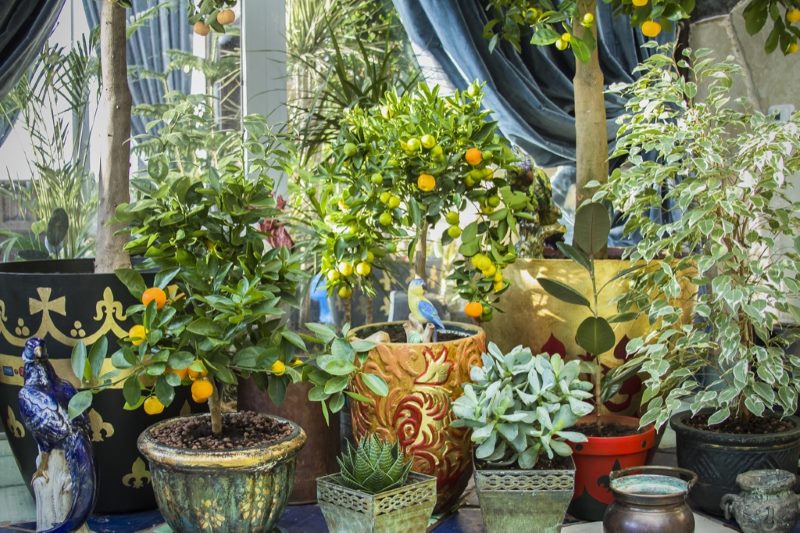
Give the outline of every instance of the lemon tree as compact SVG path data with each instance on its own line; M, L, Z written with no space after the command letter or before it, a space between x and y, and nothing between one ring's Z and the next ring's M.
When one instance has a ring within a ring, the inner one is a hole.
M319 190L315 200L322 222L316 228L322 235L322 269L327 278L329 290L346 299L357 286L373 295L372 265L380 266L390 254L402 248L413 262L416 275L426 278L426 246L435 239L445 245L457 240L459 256L450 274L461 297L483 305L481 317L487 320L491 315L491 303L508 285L499 271L516 259L512 239L520 219L533 220L535 210L527 194L512 190L508 179L517 162L508 142L498 134L497 126L481 108L482 87L475 85L449 96L440 96L437 89L422 84L403 95L388 91L379 106L369 109L355 108L345 116L340 136L331 149L329 158L314 171ZM441 234L431 235L431 229L442 220L447 225ZM465 211L477 213L467 218Z

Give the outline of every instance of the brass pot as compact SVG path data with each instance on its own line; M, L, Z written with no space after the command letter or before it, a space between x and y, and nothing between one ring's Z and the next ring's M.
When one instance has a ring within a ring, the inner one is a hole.
M464 337L449 341L413 344L401 343L384 343L379 345L369 353L362 370L382 377L390 387L387 397L377 396L357 378L352 384L353 390L371 399L373 403L353 402L351 408L354 435L359 438L368 433L374 433L391 442L398 441L404 452L413 456L414 471L437 477L437 513L453 508L467 484L472 470L470 430L451 426L454 416L450 405L462 394L462 384L468 382L471 365L481 365L481 355L486 347L486 336L482 329L474 325L446 322L446 330L460 333ZM365 338L376 331L398 328L402 331L402 322L391 322L355 328L351 334Z
M652 533L671 533L676 532L693 533L695 525L694 516L686 500L690 488L697 480L697 475L689 470L671 467L651 466L642 466L613 471L609 477L611 490L615 499L607 509L603 521L603 531L610 533L637 533L645 531Z

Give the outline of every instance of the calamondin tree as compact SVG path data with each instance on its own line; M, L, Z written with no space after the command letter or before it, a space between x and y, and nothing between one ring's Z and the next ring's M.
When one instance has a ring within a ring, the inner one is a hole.
M329 289L347 299L356 287L372 293L372 266L383 264L387 255L405 246L417 276L426 278L426 250L432 240L430 234L436 223L445 222L446 228L435 239L446 245L459 239L459 256L451 274L460 295L473 303L467 308L472 317L487 319L491 316L490 303L508 286L500 271L516 258L512 239L520 219L533 220L534 209L527 194L513 190L509 183L509 171L515 168L516 158L507 141L498 135L497 126L480 107L482 92L477 84L446 97L438 95L438 90L421 83L417 88L402 95L389 91L380 106L370 109L355 108L345 117L340 138L332 147L328 160L318 167L317 176L321 191L314 190L312 200L323 222L318 225L324 241L322 268L327 277Z

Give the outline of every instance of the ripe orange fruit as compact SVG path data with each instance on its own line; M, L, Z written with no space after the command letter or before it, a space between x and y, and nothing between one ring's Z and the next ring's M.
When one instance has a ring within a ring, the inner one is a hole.
M482 316L483 310L483 305L479 302L472 301L468 303L465 307L465 314L469 317L474 318L478 318Z
M194 32L201 36L207 36L210 32L210 26L202 21L197 21L194 25Z
M159 414L163 412L165 407L157 397L153 396L148 396L150 397L146 398L143 404L144 410L148 415L155 415Z
M271 366L271 372L275 375L279 376L284 374L286 370L286 364L279 360L276 360Z
M436 186L436 182L435 177L429 174L423 173L419 175L417 182L418 188L424 192L429 192L433 190Z
M130 339L131 343L135 346L141 345L146 339L147 331L143 325L134 325L129 329L128 336Z
M643 7L647 5L648 4L648 0L632 0L632 2L633 6L638 7Z
M787 48L787 54L793 54L797 53L800 49L800 45L796 42L795 43L791 43Z
M349 299L352 295L352 290L349 286L345 285L340 288L338 292L338 296L343 299Z
M196 403L204 403L213 393L213 385L208 379L200 379L193 382L191 388L192 397Z
M188 370L188 374L189 378L193 381L207 376L208 374L207 369L206 371L205 366L202 371L199 372L194 370L190 368Z
M787 11L786 16L786 20L791 24L795 24L800 22L800 9L796 8L792 8Z
M661 33L662 27L660 23L652 20L648 20L641 24L641 30L643 34L647 37L653 38L658 36Z
M291 361L290 365L293 367L296 367L301 365L303 364L303 360L298 357L296 357Z
M157 310L159 310L163 308L167 300L167 296L164 290L158 287L150 287L143 292L141 299L143 305L147 306L151 301L155 301Z
M477 166L483 161L483 157L481 151L477 148L472 147L468 149L465 154L465 159L469 165L473 166Z
M222 25L227 25L233 23L235 20L235 14L233 10L229 9L224 9L218 12L216 19L218 23Z
M353 275L353 264L348 261L343 261L338 264L338 270L342 276L347 277Z
M180 369L176 369L170 368L169 371L174 374L178 376L181 380L181 381L185 380L188 376L189 374L189 370L188 368Z
M362 261L356 265L355 270L358 275L364 277L368 276L371 272L371 266L368 262Z

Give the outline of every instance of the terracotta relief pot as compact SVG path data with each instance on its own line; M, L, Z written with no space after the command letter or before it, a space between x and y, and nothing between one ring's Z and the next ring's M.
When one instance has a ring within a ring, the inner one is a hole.
M469 370L472 365L480 365L481 355L486 347L486 336L482 329L474 325L445 322L446 329L458 338L441 342L413 344L401 343L387 343L379 345L369 353L364 370L382 377L389 386L389 394L385 397L376 396L356 378L352 386L355 391L371 399L373 403L351 402L351 411L354 435L357 439L371 431L392 442L399 441L405 453L413 454L414 470L437 477L437 499L436 512L446 511L456 505L472 474L472 464L470 434L467 428L455 428L450 425L454 418L451 405L462 393L462 384L469 381ZM363 338L377 331L402 331L402 322L392 322L355 328L351 334Z

